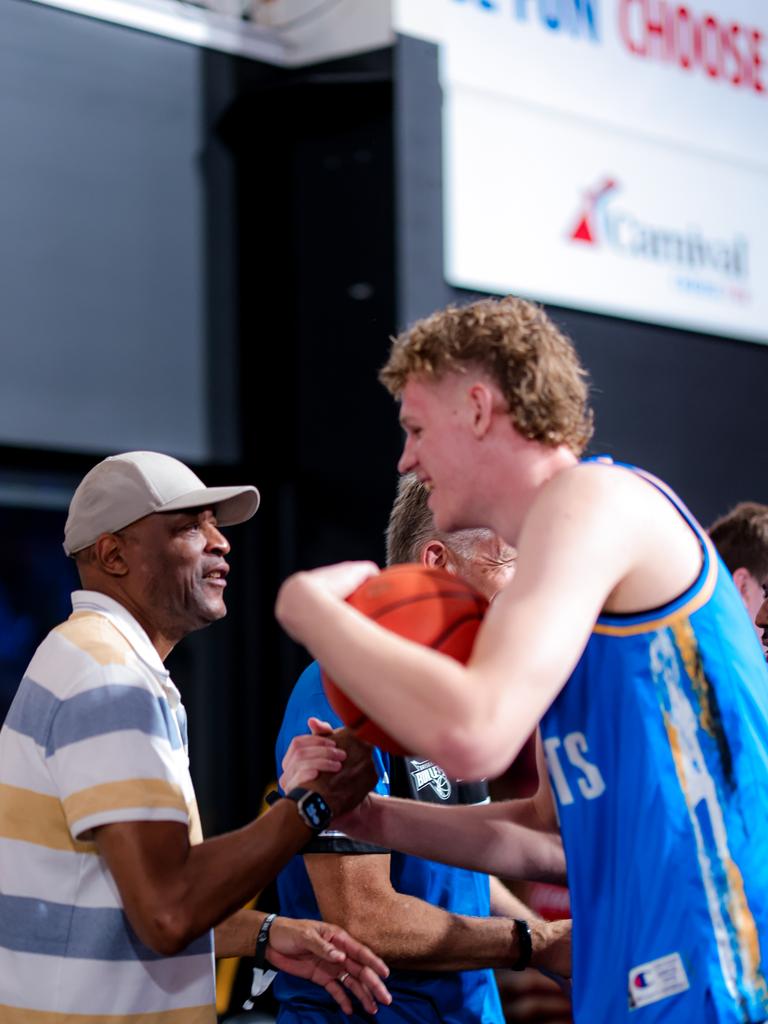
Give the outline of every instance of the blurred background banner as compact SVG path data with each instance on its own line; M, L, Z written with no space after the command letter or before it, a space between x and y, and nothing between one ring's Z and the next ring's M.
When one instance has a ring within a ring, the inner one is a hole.
M764 342L768 339L768 214L764 202L768 155L768 10L755 0L673 3L662 0L568 0L562 3L445 1L428 31L441 45L440 77L444 95L445 274L453 285L501 293L511 291L567 306ZM414 5L402 3L396 13L407 30Z

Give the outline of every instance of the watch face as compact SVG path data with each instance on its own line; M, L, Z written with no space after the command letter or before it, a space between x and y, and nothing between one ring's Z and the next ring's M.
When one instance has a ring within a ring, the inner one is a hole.
M322 830L330 821L332 816L329 808L322 796L319 793L311 792L301 798L298 805L306 823L315 830Z

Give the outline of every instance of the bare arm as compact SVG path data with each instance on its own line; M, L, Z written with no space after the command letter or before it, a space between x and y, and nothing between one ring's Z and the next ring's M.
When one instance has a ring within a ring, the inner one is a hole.
M257 935L264 919L267 915L263 912L247 909L243 909L236 912L218 924L214 930L214 944L215 956L219 958L253 956L255 952Z
M176 954L214 925L218 925L219 954L251 953L255 946L255 934L264 916L261 912L238 909L274 877L291 856L300 850L310 837L312 831L302 822L294 802L285 800L245 828L192 846L184 823L169 821L138 821L107 824L94 829L94 840L118 887L126 914L139 939L164 957ZM386 967L373 953L339 928L319 922L278 918L272 925L267 952L274 966L323 985L347 1013L352 1011L349 996L336 980L343 970L352 976L344 982L370 1012L375 1012L375 1000L388 1004L391 1000L380 979L388 974ZM345 770L319 779L316 788L323 793L332 809L353 806L376 779L370 756L356 748L345 760Z
M506 966L514 962L520 954L513 920L506 918L470 917L449 912L417 898L396 892L390 882L389 855L350 855L314 854L304 858L323 918L353 931L392 965L407 969L447 971ZM531 921L535 963L569 974L569 956L567 929L560 925L553 929L545 923Z
M352 1006L347 993L337 980L342 971L349 973L343 985L359 999L368 1012L375 1013L377 1009L376 1001L388 1004L391 1000L374 973L382 963L367 948L342 929L332 923L276 917L271 924L267 953L269 966L309 980L325 988L347 1014L352 1012ZM215 927L215 956L220 957L255 955L258 932L266 914L256 910L242 909ZM333 960L328 959L324 945L336 954Z
M647 483L621 468L590 464L566 469L542 486L529 511L518 539L517 575L493 603L478 634L472 657L466 666L384 630L340 600L374 570L370 565L346 564L290 577L281 590L276 611L283 626L313 652L345 692L374 720L409 749L437 762L451 775L468 779L497 776L510 763L574 669L602 607L621 613L665 605L691 584L702 562L698 541L671 504Z
M565 860L559 833L543 829L534 799L473 806L444 807L421 805L409 800L370 796L358 811L344 817L340 825L351 835L388 848L457 866L506 877L563 883L565 876Z
M408 800L370 796L356 808L339 819L337 825L350 835L389 849L509 878L565 883L565 859L540 739L537 734L536 752L540 786L532 798L479 805L442 807ZM335 733L325 722L310 718L310 727L319 734L293 737L282 763L281 787L286 790L305 783L319 770L338 771L339 762L332 758ZM346 735L345 742L350 754L359 742Z
M303 847L313 832L304 824L293 801L282 800L255 821L241 829L194 845L190 844L187 826L174 821L131 821L104 825L94 830L94 838L119 888L126 914L140 939L162 955L173 955L187 946L190 942L237 911L278 874L292 856ZM369 749L357 742L346 758L343 770L320 777L313 787L324 795L331 809L340 813L355 806L377 781ZM338 733L335 741L343 746L346 736Z
M519 538L516 577L493 603L480 630L470 662L466 666L387 632L340 600L372 570L348 565L296 575L283 584L277 607L277 615L290 633L307 645L342 688L371 717L409 749L439 763L449 774L464 778L495 777L510 763L574 668L601 609L640 555L625 513L626 497L605 472L594 467L577 467L562 473L540 491Z
M311 832L300 819L293 802L282 801L261 818L238 831L208 840L196 846L190 845L186 825L168 821L137 821L106 825L95 830L95 841L118 886L126 913L139 938L152 949L164 955L174 955L196 938L232 914L275 877L285 864L309 839Z

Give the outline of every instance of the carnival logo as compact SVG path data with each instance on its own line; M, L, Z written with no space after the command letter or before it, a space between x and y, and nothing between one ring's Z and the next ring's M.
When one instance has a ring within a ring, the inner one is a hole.
M731 282L745 282L749 275L749 244L747 238L738 234L730 238L717 238L708 235L696 226L675 227L649 223L617 205L616 198L621 186L614 178L606 177L593 188L585 192L578 215L568 233L569 241L583 245L606 247L625 257L670 265L687 272L706 271L724 278Z
M592 245L596 243L599 231L598 224L598 211L608 196L618 187L616 182L610 178L606 178L597 188L585 193L581 212L570 234L571 240L582 242Z

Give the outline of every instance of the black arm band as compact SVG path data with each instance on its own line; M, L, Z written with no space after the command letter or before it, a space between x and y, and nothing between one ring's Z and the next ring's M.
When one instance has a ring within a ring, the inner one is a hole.
M532 941L531 932L527 921L520 919L514 919L515 930L517 935L519 951L517 960L510 966L512 970L521 971L527 968L530 964L532 956Z
M260 969L269 969L269 965L266 959L266 955L269 939L269 932L272 924L277 916L274 912L264 918L257 936L254 955L255 966Z

